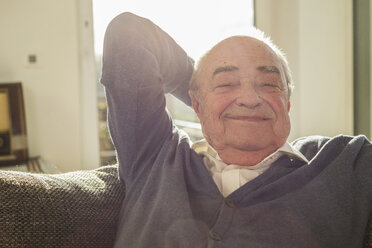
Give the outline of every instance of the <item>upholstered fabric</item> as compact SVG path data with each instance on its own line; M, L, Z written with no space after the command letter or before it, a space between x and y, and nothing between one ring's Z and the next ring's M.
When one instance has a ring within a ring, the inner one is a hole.
M117 166L107 166L95 170L74 172L55 175L36 174L5 171L0 171L0 247L101 247L112 247L114 242L118 217L121 205L125 195L125 191L117 176Z
M364 242L364 244L363 248L372 248L372 216L370 216L368 224L366 231Z

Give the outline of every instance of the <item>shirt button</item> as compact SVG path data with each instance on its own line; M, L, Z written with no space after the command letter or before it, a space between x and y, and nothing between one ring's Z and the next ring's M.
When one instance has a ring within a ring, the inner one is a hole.
M225 199L224 201L227 206L231 208L235 208L235 204L233 200L229 199Z
M209 233L209 237L214 240L217 241L221 241L221 238L219 234L213 231L210 231Z

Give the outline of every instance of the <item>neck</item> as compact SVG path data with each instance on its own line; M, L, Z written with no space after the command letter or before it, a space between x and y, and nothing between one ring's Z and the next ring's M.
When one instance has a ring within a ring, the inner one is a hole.
M220 150L216 149L217 152L222 161L226 163L227 164L234 164L244 166L253 166L259 163L263 160L268 156L273 153L279 148L275 147L271 149L260 150L254 151L248 151L231 148L220 149Z

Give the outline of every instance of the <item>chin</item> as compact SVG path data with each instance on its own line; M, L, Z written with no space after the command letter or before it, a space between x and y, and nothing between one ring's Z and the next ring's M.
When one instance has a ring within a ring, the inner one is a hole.
M272 146L272 141L268 139L267 139L262 135L251 135L247 137L244 137L244 135L238 135L234 137L236 138L231 139L230 138L228 142L225 143L230 143L230 146L240 150L259 150L264 149L267 147Z
M261 150L266 147L265 145L261 144L257 144L257 142L247 142L243 143L239 142L241 143L232 143L230 146L238 150L245 151L256 151Z

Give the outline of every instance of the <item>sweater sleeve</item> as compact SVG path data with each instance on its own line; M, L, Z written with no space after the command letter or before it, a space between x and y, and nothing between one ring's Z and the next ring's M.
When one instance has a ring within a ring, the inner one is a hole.
M164 93L171 93L188 105L192 104L188 95L189 81L193 71L193 62L171 37L150 21L130 13L123 13L112 20L106 31L104 43L102 76L101 81L105 88L108 105L108 120L110 133L117 152L120 176L127 186L131 183L140 172L152 169L147 167L151 166L166 139L172 135L173 126L172 121L166 110Z

